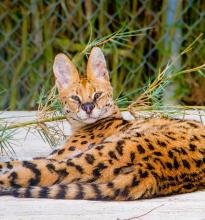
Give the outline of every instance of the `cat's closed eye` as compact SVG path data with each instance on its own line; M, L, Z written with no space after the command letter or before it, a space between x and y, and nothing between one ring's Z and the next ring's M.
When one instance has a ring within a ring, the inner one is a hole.
M72 99L75 101L78 101L76 102L81 103L81 101L79 97L75 95L72 95L71 98Z
M102 92L96 92L94 95L94 101L96 101L102 94Z

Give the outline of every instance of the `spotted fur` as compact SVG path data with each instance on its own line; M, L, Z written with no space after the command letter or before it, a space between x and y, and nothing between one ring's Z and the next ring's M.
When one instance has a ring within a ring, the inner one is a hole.
M54 71L59 92L59 97L64 107L64 111L73 129L73 133L66 142L64 147L54 150L48 157L35 159L27 161L11 161L0 164L0 195L12 195L18 197L65 199L112 200L131 200L191 192L205 188L205 128L200 122L174 119L143 119L128 121L122 118L119 111L112 98L112 90L104 57L99 48L94 48L89 58L87 70L87 78L81 79L71 61L64 54L57 55L54 62ZM92 104L82 110L82 105L86 103Z

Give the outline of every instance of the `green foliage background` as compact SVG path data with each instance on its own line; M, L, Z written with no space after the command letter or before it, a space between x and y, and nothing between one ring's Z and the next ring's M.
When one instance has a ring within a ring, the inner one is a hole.
M54 84L54 80L52 72L52 62L56 53L63 52L72 57L83 50L89 41L91 36L92 40L101 38L114 32L124 27L124 31L130 31L148 27L153 27L145 31L145 35L128 37L126 42L120 40L115 44L106 43L102 48L107 58L114 90L115 97L127 96L129 100L132 100L143 86L158 73L158 69L164 65L173 54L173 42L176 41L174 45L178 45L180 51L196 38L199 34L204 32L205 18L205 2L198 0L182 0L176 1L175 10L169 8L170 0L160 0L154 1L148 0L116 1L100 0L102 1L92 0L81 1L73 0L55 0L47 1L39 0L17 1L2 0L0 4L0 109L19 110L29 110L37 108L37 101L43 90L48 91ZM205 79L191 74L185 77L183 75L175 84L174 98L182 102L193 105L205 105ZM179 65L189 67L200 65L204 63L205 47L204 39L201 39L199 44L195 46L194 50L179 61ZM81 73L84 72L86 57L77 65ZM167 23L169 12L173 13L173 19L171 24ZM177 38L177 33L181 34Z

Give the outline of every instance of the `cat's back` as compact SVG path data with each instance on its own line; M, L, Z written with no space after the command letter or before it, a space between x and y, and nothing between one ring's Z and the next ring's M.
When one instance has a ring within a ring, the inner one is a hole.
M103 134L107 134L107 139L104 140L115 141L121 139L130 140L130 141L139 143L146 148L148 151L154 148L158 149L161 147L167 151L172 148L176 148L176 149L181 147L191 152L201 149L205 150L205 126L201 123L197 121L191 120L172 119L162 118L151 118L147 119L142 119L132 120L128 121L123 119L113 119L103 125L103 121L101 127L98 126L95 132L99 132ZM149 145L154 147L150 147L149 149Z
M165 137L169 138L170 140L181 141L189 140L190 142L195 141L197 141L197 143L201 142L205 143L205 127L201 122L192 120L173 119L163 118L152 118L148 119L144 119L127 121L127 125L122 126L121 131L124 131L124 133L130 136L139 137L149 138L149 136L155 137L158 139ZM124 128L122 127L126 128L128 129L122 129Z

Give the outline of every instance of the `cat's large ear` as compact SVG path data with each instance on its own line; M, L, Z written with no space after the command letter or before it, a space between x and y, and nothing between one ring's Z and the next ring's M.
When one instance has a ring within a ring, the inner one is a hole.
M65 54L61 53L55 56L53 67L53 71L56 78L56 83L59 91L70 86L71 85L75 82L79 81L79 76L78 72L76 68L72 62Z
M103 54L103 53L99 47L94 47L91 51L88 61L87 68L87 78L91 80L95 80L105 82L109 82L109 75L107 67L105 58Z

